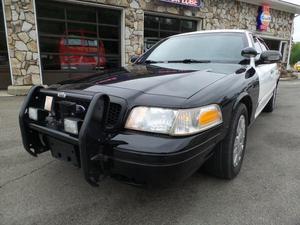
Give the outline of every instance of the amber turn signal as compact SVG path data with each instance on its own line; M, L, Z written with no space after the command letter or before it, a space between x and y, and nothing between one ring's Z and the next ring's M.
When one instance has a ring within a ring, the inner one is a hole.
M201 113L199 117L198 121L200 125L208 125L217 121L220 121L221 120L221 116L219 111L215 109L211 109L211 110Z

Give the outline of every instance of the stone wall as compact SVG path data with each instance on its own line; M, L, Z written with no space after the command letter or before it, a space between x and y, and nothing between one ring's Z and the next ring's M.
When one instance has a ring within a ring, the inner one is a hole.
M124 37L125 53L125 63L128 63L131 55L139 55L143 52L144 36L144 12L157 12L163 15L176 15L188 17L198 20L202 23L202 29L244 29L256 31L256 19L258 6L240 2L233 0L204 0L204 7L199 9L186 7L162 2L158 0L81 0L81 2L87 2L105 4L124 8L125 22ZM13 78L13 85L23 85L40 84L41 81L39 71L39 57L37 49L37 39L35 19L35 13L33 7L33 0L4 0L6 21L9 36L8 43L11 59ZM271 9L272 20L269 30L263 34L289 39L292 25L293 14Z
M125 63L129 63L129 58L133 55L137 55L141 54L143 48L144 18L144 12L157 12L166 15L170 14L193 18L202 21L203 29L207 30L216 29L245 29L253 31L256 31L256 18L258 9L258 5L254 5L236 1L234 0L204 0L204 7L199 9L197 8L186 7L168 3L165 3L158 0L82 0L88 2L99 3L116 6L120 6L126 8L125 13ZM263 34L289 39L293 20L293 14L272 9L271 10L272 19L269 30Z
M198 12L197 15L204 18L204 29L245 29L253 31L256 31L256 19L258 8L258 6L236 1L226 1L208 0L205 7ZM293 14L281 11L271 9L272 20L271 21L270 26L266 32L263 32L264 35L276 36L282 38L289 39L291 31L293 19Z
M33 2L30 0L4 0L4 11L6 20L8 40L8 49L10 53L11 70L13 74L13 85L26 85L39 84L41 83L39 65L39 59L37 44L37 38L35 20Z

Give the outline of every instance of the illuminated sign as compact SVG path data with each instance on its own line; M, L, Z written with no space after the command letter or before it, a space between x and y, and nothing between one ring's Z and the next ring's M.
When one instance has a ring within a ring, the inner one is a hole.
M270 24L271 20L270 7L268 5L264 5L259 7L257 19L257 29L260 31L267 31L268 28Z
M176 4L187 6L194 7L202 7L202 3L203 4L201 0L161 0L159 1L166 2Z

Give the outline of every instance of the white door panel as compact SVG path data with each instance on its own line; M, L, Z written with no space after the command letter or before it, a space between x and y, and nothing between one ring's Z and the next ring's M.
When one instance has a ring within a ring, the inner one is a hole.
M259 78L259 93L258 106L256 112L256 117L261 112L272 96L274 90L277 84L277 82L279 77L279 73L276 62L273 64L266 64L258 65L256 68L257 73Z
M255 113L255 117L257 117L267 104L271 98L273 94L273 92L277 84L277 82L279 78L279 72L278 67L276 63L268 64L263 64L255 66L255 62L254 65L259 78L259 90L258 105ZM259 61L262 52L267 51L268 49L264 42L257 37L253 35L253 41L254 46L257 51L258 55L254 60Z

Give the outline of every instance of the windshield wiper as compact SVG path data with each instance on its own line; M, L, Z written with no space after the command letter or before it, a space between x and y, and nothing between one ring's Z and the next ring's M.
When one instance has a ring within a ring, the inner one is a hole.
M147 64L152 64L159 63L163 63L163 61L159 61L149 60L145 60L144 63Z
M187 63L185 64L194 63L209 63L212 61L208 60L204 60L188 59L185 59L181 60L176 60L168 61L168 63Z

